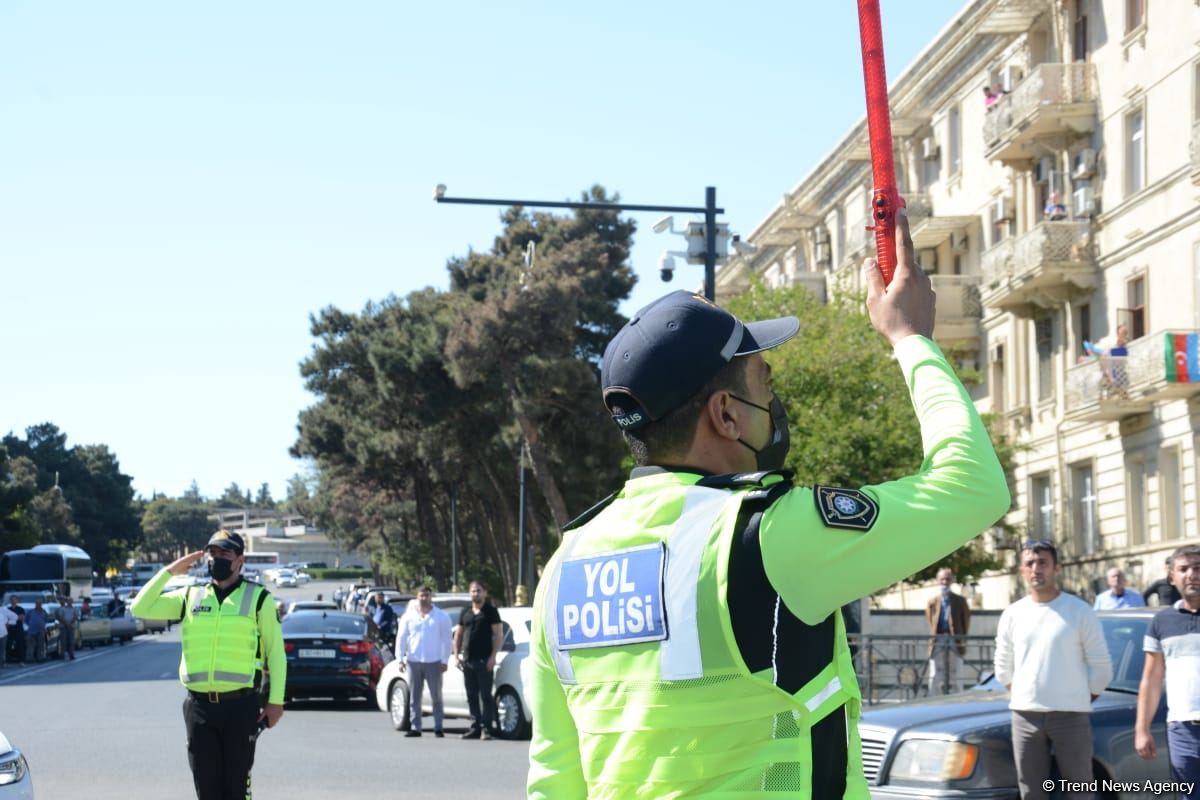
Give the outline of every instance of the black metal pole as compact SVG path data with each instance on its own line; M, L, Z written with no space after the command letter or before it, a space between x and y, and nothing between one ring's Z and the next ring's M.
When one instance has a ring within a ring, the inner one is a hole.
M706 188L705 223L706 244L705 253L704 295L709 300L715 302L715 278L716 248L716 215L719 211L716 207L716 188L711 186Z
M524 586L525 546L525 456L526 445L522 444L519 460L519 524L518 528L519 546L517 573L517 586Z
M452 482L450 499L451 507L451 550L452 564L451 587L452 592L457 587L458 567L457 563L456 506L456 484Z

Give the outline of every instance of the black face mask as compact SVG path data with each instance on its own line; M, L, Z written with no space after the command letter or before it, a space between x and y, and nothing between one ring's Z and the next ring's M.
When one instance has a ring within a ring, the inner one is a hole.
M208 567L209 574L216 581L223 581L229 578L233 573L233 562L228 559L210 557Z
M790 432L786 411L778 397L773 394L769 408L746 400L731 393L732 397L745 404L768 413L771 417L772 429L767 443L761 448L754 447L739 437L737 441L756 454L756 468L760 471L778 470L783 468L790 445Z

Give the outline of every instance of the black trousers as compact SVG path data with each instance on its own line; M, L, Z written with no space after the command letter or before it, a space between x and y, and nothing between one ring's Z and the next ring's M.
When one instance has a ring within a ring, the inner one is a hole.
M495 725L495 703L493 695L493 673L487 669L487 660L467 660L463 661L464 677L464 687L466 691L470 713L472 718L472 729L492 731Z
M183 710L187 735L188 758L198 800L248 800L251 796L250 773L254 759L260 709L258 694L252 693L215 703L198 699L189 692L184 701Z

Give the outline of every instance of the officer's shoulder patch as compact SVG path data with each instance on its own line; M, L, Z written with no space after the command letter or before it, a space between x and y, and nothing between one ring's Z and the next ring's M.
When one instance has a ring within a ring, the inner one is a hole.
M860 490L814 485L813 494L818 513L827 527L866 531L872 527L879 514L879 507L877 502Z

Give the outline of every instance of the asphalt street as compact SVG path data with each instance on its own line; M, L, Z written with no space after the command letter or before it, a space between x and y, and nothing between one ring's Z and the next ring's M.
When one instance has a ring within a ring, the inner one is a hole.
M81 650L76 660L0 669L0 730L28 757L38 798L86 797L90 800L194 797L186 755L182 713L184 691L177 677L180 648L177 627L167 634L139 636L127 645ZM299 800L336 797L421 798L425 800L513 798L523 795L528 742L461 740L457 736L467 728L464 720L446 720L447 738L407 739L393 730L388 715L363 702L310 701L289 705L279 725L261 735L253 775L254 797ZM276 591L281 599L312 599L319 591L328 599L336 585L329 583Z

